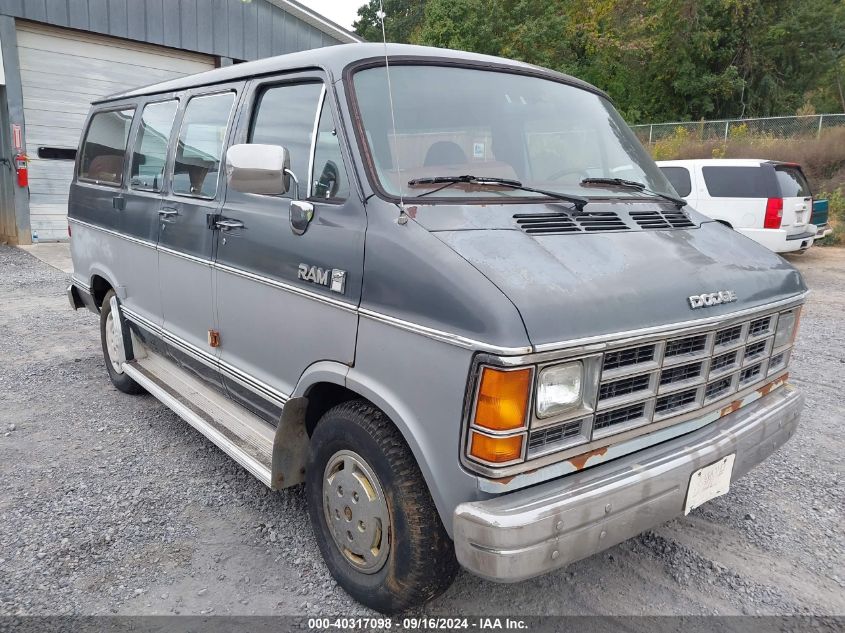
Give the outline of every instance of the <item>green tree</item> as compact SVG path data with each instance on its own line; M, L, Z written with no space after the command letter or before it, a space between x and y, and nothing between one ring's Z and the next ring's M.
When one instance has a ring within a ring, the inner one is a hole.
M385 0L387 40L418 43L503 56L547 67L585 79L608 92L629 122L791 114L806 104L823 113L845 108L845 3L841 0L590 0ZM378 0L372 0L360 9L356 31L367 39L381 41Z
M424 19L426 0L383 0L385 19L385 32L388 42L409 43L413 41ZM382 42L382 27L379 15L381 4L380 0L370 0L358 9L358 19L353 24L353 28L356 34L369 41Z

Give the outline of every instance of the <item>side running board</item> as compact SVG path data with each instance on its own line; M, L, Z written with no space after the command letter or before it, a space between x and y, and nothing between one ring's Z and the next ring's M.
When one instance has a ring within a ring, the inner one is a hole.
M146 354L140 358L124 363L123 368L126 374L245 468L268 487L272 487L271 480L272 458L275 428L239 405L231 401L168 359L146 350Z

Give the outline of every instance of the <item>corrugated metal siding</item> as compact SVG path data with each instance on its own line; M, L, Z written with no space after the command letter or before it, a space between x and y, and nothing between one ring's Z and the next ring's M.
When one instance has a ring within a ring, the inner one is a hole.
M249 60L335 44L338 40L265 0L246 2L242 0L0 0L0 13L21 18L186 50L228 57L238 60Z
M148 84L208 70L214 67L214 57L163 48L106 37L27 23L18 23L17 35L26 128L26 152L30 159L30 224L41 240L67 239L67 200L74 164L69 160L47 160L38 158L38 146L76 148L92 100L143 84Z

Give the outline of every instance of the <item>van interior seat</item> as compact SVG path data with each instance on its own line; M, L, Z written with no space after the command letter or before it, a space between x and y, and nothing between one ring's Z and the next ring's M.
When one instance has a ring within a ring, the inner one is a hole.
M115 182L119 182L123 168L124 160L122 155L110 155L106 154L96 156L91 162L88 169L87 178L98 181Z
M456 143L452 141L437 141L431 145L427 151L423 164L425 167L432 166L456 165L468 163L468 159L466 154L462 148Z

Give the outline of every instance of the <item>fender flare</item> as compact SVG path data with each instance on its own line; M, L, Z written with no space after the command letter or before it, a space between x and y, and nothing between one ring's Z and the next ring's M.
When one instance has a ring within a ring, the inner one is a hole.
M355 369L336 361L321 361L311 365L304 371L283 410L274 441L272 479L274 489L303 483L307 460L309 439L305 427L305 413L308 407L307 391L318 383L332 383L346 388L371 402L387 416L401 434L411 451L441 516L446 519L450 510L444 507L441 495L434 485L435 478L424 456L424 452L412 430L417 418L386 388L381 388ZM452 521L444 521L448 526Z

